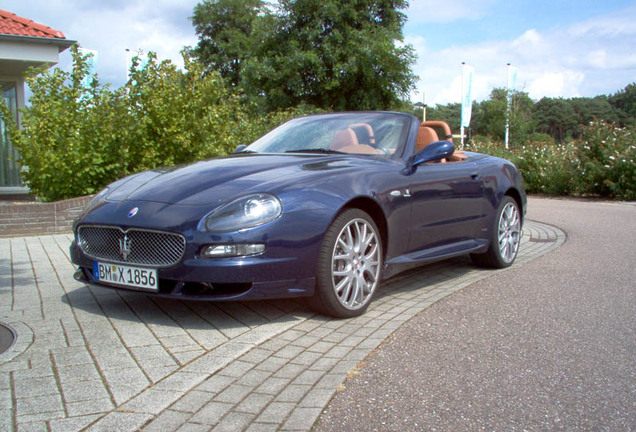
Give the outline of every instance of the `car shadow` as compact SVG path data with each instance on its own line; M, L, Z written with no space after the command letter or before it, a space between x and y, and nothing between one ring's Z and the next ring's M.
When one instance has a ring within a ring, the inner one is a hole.
M191 329L209 329L226 330L246 327L252 327L270 322L289 322L311 317L318 319L330 320L334 318L314 314L303 298L253 301L200 301L163 298L132 291L124 291L83 285L61 297L62 302L78 310L116 320ZM378 289L374 302L379 302L382 298L425 288L437 284L448 282L476 270L468 257L460 257L415 268L398 274L383 282ZM369 308L373 309L373 302Z
M400 273L384 281L379 288L376 294L375 301L385 297L422 289L433 285L452 281L478 269L471 261L467 255L417 267Z
M163 298L145 294L84 285L60 297L61 301L75 309L94 315L100 315L109 319L170 327L179 327L196 330L216 329L221 331L254 326L271 322L281 323L295 321L302 317L312 316L311 312L302 300L289 300L239 301L218 302L183 300Z
M33 274L28 275L27 271L23 269L26 267L31 268L31 262L17 262L4 258L0 258L0 287L4 289L11 289L12 286L19 286L23 284L32 283L33 279ZM23 273L27 276L22 277Z

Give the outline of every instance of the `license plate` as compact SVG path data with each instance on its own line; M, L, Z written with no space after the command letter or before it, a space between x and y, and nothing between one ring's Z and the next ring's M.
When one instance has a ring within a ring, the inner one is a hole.
M141 268L116 264L93 262L93 274L95 279L101 282L110 283L123 286L156 291L158 290L158 285L157 270L153 269Z

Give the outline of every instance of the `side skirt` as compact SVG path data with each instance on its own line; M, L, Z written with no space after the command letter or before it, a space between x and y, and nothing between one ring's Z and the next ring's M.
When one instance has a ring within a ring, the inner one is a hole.
M413 252L408 254L402 255L385 261L383 272L382 279L385 280L403 271L422 265L470 253L478 253L485 252L488 247L488 241L471 239L450 244Z

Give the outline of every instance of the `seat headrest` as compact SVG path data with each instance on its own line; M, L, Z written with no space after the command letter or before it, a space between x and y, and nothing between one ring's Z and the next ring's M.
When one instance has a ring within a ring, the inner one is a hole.
M438 135L433 128L426 126L420 126L416 140L416 146L418 152L422 150L429 144L436 141L439 141Z
M337 150L341 148L350 146L359 145L358 140L356 135L353 130L348 128L349 129L340 130L336 131L330 145L330 150Z

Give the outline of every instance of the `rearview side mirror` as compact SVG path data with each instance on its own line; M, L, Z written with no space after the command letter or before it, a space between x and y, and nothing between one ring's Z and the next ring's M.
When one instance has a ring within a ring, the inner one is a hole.
M432 161L437 161L452 156L455 150L454 145L448 141L437 141L427 145L424 149L417 153L412 159L411 166L415 167L421 164Z
M239 153L244 150L247 146L248 145L242 144L240 145L239 145L235 148L234 153Z

